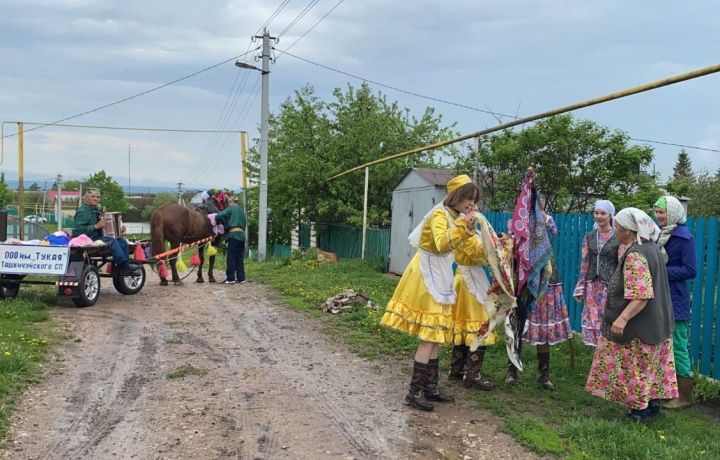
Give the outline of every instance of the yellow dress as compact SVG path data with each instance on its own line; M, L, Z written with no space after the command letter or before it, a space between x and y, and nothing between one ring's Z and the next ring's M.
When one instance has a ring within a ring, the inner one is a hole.
M489 318L484 306L470 290L462 272L461 266L473 266L488 265L482 243L478 237L475 236L464 241L459 247L453 251L458 268L455 273L454 284L456 295L456 302L452 309L453 319L453 344L470 346L477 336L482 327L488 328ZM494 330L479 344L483 346L496 344L497 336Z
M442 344L452 344L453 336L452 304L444 304L437 302L426 287L420 267L420 255L418 251L414 256L402 276L380 322L382 325L408 333L424 341ZM467 229L464 218L458 218L458 214L453 210L440 208L433 212L426 222L420 237L419 248L427 253L440 255L449 254L465 240L474 234ZM454 222L447 220L449 215Z

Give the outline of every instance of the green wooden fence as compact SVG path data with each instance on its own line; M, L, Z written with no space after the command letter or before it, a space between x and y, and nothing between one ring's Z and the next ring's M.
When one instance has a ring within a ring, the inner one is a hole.
M690 349L693 364L699 368L700 373L720 380L720 249L718 244L720 233L717 217L689 218L687 224L696 239L696 249L698 260L698 276L691 284L692 300L692 315ZM584 235L592 229L593 221L591 214L555 214L554 218L558 228L558 235L552 243L560 276L564 283L564 297L573 329L578 332L581 328L582 304L577 303L572 295L578 278L581 261L581 248ZM340 225L330 225L321 228L318 234L318 245L321 249L335 253L342 259L360 257L362 228ZM368 229L366 245L366 258L381 258L386 266L389 255L390 229L374 229ZM497 232L505 232L511 213L488 212L484 214Z

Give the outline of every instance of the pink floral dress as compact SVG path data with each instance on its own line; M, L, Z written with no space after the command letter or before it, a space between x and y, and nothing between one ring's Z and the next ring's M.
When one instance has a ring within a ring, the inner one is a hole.
M523 336L524 341L532 345L556 344L567 340L573 336L566 307L563 296L563 286L557 270L557 266L553 258L551 262L552 274L545 292L541 295L528 313L526 330ZM554 238L558 232L557 227L552 217L546 215L546 223L548 231Z
M582 254L581 267L578 281L573 294L576 297L583 297L583 308L581 316L581 322L582 338L584 343L591 346L597 346L599 339L601 336L600 330L603 318L603 313L605 305L607 301L607 283L598 278L594 280L586 280L589 261L589 253L588 238L584 238L582 248ZM598 249L600 250L604 245L614 234L614 229L607 232L602 232L598 231Z
M638 339L622 344L611 341L600 335L597 348L586 384L586 390L595 396L622 404L631 409L645 409L651 399L670 399L678 396L677 384L672 346L672 338L655 345L647 344ZM623 268L624 280L624 298L630 300L654 298L651 275L646 258L638 253L634 252L627 255ZM628 247L619 249L622 254Z

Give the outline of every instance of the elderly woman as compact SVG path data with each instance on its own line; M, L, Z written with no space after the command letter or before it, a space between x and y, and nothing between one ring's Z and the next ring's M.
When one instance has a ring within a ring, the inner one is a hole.
M584 304L582 312L582 338L585 345L597 346L601 327L603 310L607 299L607 285L618 264L618 252L620 244L616 237L613 227L613 219L616 209L610 200L597 200L594 206L594 229L585 235L582 246L582 258L579 277L574 293L575 300Z
M665 404L665 408L674 409L684 408L692 405L693 381L693 376L688 346L691 314L690 313L690 296L687 281L696 277L697 269L697 262L694 238L685 224L686 220L685 209L677 198L670 196L662 196L654 205L656 218L661 228L661 232L658 243L661 248L666 264L675 321L675 329L673 335L673 347L679 391L679 397Z
M660 412L660 400L675 398L678 393L672 347L673 315L667 274L659 247L655 242L660 230L646 213L636 208L626 208L619 212L615 219L616 237L628 248L620 254L620 261L608 285L608 298L604 313L600 336L585 390L596 396L625 405L631 410L628 416L632 421L645 422Z

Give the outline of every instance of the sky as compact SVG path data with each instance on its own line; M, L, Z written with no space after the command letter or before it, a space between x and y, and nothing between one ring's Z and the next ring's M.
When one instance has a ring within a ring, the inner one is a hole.
M303 86L311 85L322 99L329 100L335 87L359 86L361 81L296 59L282 50L325 66L419 94L485 110L526 116L720 62L720 1L704 0L690 2L545 0L541 1L311 0L210 0L198 1L0 0L0 122L46 123L70 117L152 89L224 61L228 62L153 92L67 121L71 124L175 129L247 131L252 143L259 137L260 107L260 72L236 68L233 57L249 52L243 59L253 64L259 43L250 40L267 22L270 34L279 37L269 79L271 113ZM24 135L26 181L51 181L57 174L78 179L103 169L124 186L181 185L186 190L213 186L240 189L241 167L239 134L118 131L46 126ZM720 73L574 112L575 116L625 131L630 137L720 150ZM497 125L493 115L370 85L416 115L432 105L461 135ZM11 179L18 171L16 123L4 123L2 171ZM655 151L654 166L665 180L672 172L680 147L651 144ZM687 148L695 171L720 169L720 153Z

